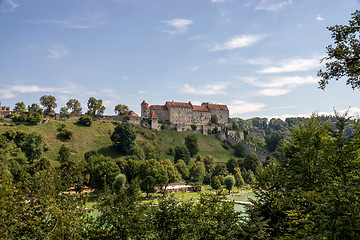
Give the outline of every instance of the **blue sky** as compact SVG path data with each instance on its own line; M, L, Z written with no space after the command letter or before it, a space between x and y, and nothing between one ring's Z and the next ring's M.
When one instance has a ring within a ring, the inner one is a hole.
M321 68L320 61L326 54L326 46L332 43L331 34L325 27L337 24L347 24L353 12L360 7L360 2L354 0L151 0L0 0L0 99L3 105L13 107L16 102L24 101L26 105L37 103L42 95L52 95L57 98L58 110L70 99L77 98L85 111L88 97L102 99L106 108L105 114L114 114L114 105L125 104L140 114L140 104L144 99L150 104L163 104L168 100L191 102L196 105L204 102L221 103L229 106L231 116L244 118L263 117L310 116L312 112L330 113L351 108L351 114L356 115L360 113L360 92L345 85L345 81L333 82L323 91L318 88L316 73Z

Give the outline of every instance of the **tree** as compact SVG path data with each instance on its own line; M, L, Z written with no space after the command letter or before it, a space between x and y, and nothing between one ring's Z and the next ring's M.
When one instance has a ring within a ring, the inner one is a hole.
M154 159L159 160L162 152L160 146L156 143L145 142L144 149L145 159Z
M243 163L246 170L250 170L255 173L257 172L258 168L262 167L262 164L259 157L254 153L250 152L245 158Z
M135 142L136 135L131 125L130 124L125 122L120 124L115 128L113 133L111 136L111 140L117 147L120 151L124 153L128 153L131 149L134 146Z
M211 187L216 190L220 189L222 184L221 183L221 182L218 176L213 176L211 182Z
M34 160L40 159L43 153L43 137L40 133L34 132L27 134L23 145L22 148L22 149L25 153L25 155L28 159L30 163L34 162Z
M354 133L349 136L346 135L346 129L349 119L345 116L337 116L338 120L333 128L329 127L329 123L321 122L314 117L293 131L288 142L283 146L283 154L288 158L284 161L278 162L272 160L265 169L260 171L257 176L257 181L253 188L257 197L253 207L248 212L250 221L255 221L261 217L268 223L267 232L275 239L281 239L290 236L295 239L303 238L316 239L360 239L360 203L356 198L360 189L359 180L360 166L359 162L360 132L360 122L356 120Z
M70 99L66 104L68 110L70 110L70 115L80 115L82 112L82 108L80 102L76 99Z
M188 179L189 175L189 171L188 167L187 167L185 162L181 159L179 160L178 160L176 164L175 165L175 166L180 174L181 174L183 180L184 180Z
M79 124L83 126L91 127L90 126L92 125L93 121L91 117L89 116L83 115L85 116L80 117L78 121L76 122Z
M236 158L232 157L231 157L226 164L227 168L229 172L229 173L234 175L235 173L235 169L238 168L239 168L238 160Z
M67 146L64 144L63 143L59 150L57 160L58 162L62 163L68 160L69 160L69 159L71 155L71 149Z
M120 104L116 105L114 110L116 115L123 116L127 116L129 112L129 110L128 106Z
M24 103L25 102L17 102L15 105L14 109L12 110L18 113L21 113L26 112L26 107Z
M231 191L233 188L235 184L235 179L233 175L229 175L224 178L224 183L225 187L229 192L230 195Z
M195 162L190 169L189 174L190 181L195 184L201 185L203 183L206 172L205 174L205 167L203 162Z
M64 117L69 118L70 116L70 115L67 108L65 107L61 107L60 112L60 117L62 118L66 118Z
M212 115L211 118L211 123L218 124L218 119L217 115Z
M37 113L39 114L43 114L43 111L38 104L34 103L32 105L28 105L28 110L29 114L33 114Z
M235 177L235 185L237 188L241 188L245 183L243 178L241 174L241 170L238 168L234 170L236 171L236 173L234 177Z
M190 160L190 154L188 149L184 146L176 146L174 150L175 153L174 158L174 162L177 163L177 161L181 159L187 164L189 164Z
M110 158L101 156L98 159L95 163L93 171L92 179L92 183L96 186L97 189L103 189L107 186L112 186L113 182L115 181L115 177L119 175L120 174L120 170L116 163Z
M118 194L122 192L125 188L126 182L126 175L124 174L120 174L116 176L112 186L115 193Z
M234 148L234 154L236 157L240 157L241 158L246 156L246 146L244 142L245 141L240 141L242 142L237 143Z
M194 157L197 152L198 154L199 149L198 148L198 140L196 136L192 134L193 135L188 135L185 139L185 145L188 149L191 157Z
M344 77L347 78L346 84L351 86L354 90L356 88L360 89L360 42L359 38L360 26L360 11L356 10L352 15L352 19L350 20L348 25L337 25L326 28L331 31L335 46L331 45L327 45L327 56L321 61L326 61L325 66L326 70L319 70L317 75L321 78L319 82L320 88L324 90L327 84L329 84L329 80L335 79L337 81Z
M49 113L53 113L55 108L57 107L56 100L57 99L53 96L49 95L43 95L40 99L40 104L45 108L44 112L48 114Z
M101 116L104 112L106 108L103 105L103 101L101 99L97 100L96 98L92 97L90 97L87 104L88 109L87 114L90 115L96 115Z
M153 159L151 159L143 162L140 166L139 171L139 175L141 180L140 185L141 189L146 192L148 198L149 193L153 192L155 191L155 187L159 187L161 190L168 183L169 179L167 174L162 165L157 161Z

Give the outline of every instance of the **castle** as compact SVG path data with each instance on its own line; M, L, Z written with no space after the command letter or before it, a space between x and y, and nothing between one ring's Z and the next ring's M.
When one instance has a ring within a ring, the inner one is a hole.
M195 125L198 130L202 129L205 130L211 121L212 116L216 115L217 119L217 124L224 126L230 124L229 117L229 110L227 106L218 104L203 103L200 105L194 105L190 102L187 103L183 102L166 101L164 105L150 105L144 100L141 104L141 118L149 119L152 121L156 119L160 123L167 123L173 126L178 131L186 130L190 129L191 125Z

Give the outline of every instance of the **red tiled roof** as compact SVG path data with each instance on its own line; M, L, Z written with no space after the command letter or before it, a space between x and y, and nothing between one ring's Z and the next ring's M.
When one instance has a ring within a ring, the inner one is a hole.
M155 112L152 112L151 118L149 119L158 119L158 118Z
M139 117L134 111L129 111L128 115L130 116Z
M207 104L207 108L210 110L218 110L229 111L226 105L212 104Z
M168 110L166 106L167 105L151 105L150 108L152 110Z
M186 108L191 108L193 107L189 104L191 103L176 102L170 101L165 102L171 107L175 107Z
M146 104L148 103L144 100L143 101L141 104L141 105Z
M209 112L209 109L205 106L203 106L193 105L193 110L196 111L205 112Z

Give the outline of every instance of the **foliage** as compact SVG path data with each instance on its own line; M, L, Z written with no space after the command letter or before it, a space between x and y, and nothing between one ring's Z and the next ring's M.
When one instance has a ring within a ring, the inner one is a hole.
M212 115L211 118L211 123L216 124L218 124L218 119L217 115Z
M205 167L203 162L198 162L200 161L196 162L191 166L191 167L189 171L189 177L191 182L195 184L201 185L203 183L206 172L205 171Z
M242 187L245 183L243 177L242 177L240 169L237 169L235 175L234 174L235 180L235 186L238 188Z
M71 149L67 146L64 144L60 147L58 154L57 161L61 163L63 163L70 159L71 153Z
M45 108L44 113L53 113L55 108L57 107L56 100L57 99L53 96L49 95L43 95L40 99L41 106L42 104L44 108Z
M69 118L70 117L70 113L69 113L67 108L65 107L61 107L60 112L60 118L66 118L64 117Z
M184 146L176 146L174 150L175 153L174 158L174 162L177 163L177 161L181 159L182 160L187 164L189 164L190 160L190 154L188 148Z
M92 185L96 187L98 189L103 189L107 186L111 187L114 181L115 181L115 177L120 174L120 170L116 163L110 158L108 157L100 156L96 158L95 157L93 164L93 168L91 172L91 178L90 180Z
M245 158L243 164L243 165L246 170L250 170L256 174L257 170L262 167L262 164L259 157L254 153L250 152Z
M128 153L134 145L134 140L135 142L136 135L132 127L129 123L121 123L115 128L113 133L110 138L112 142L116 145L119 150L124 153Z
M25 106L24 102L19 102L15 103L15 106L13 110L14 112L21 113L26 112L26 104Z
M66 128L64 128L59 132L59 136L66 139L71 139L73 137L74 133L74 132Z
M239 168L238 158L237 160L235 157L231 157L226 164L227 168L227 169L229 173L234 175L236 173L236 169Z
M216 190L220 189L222 185L222 184L218 176L213 176L211 182L211 187Z
M68 110L70 110L70 115L80 115L82 112L82 108L80 102L76 99L70 99L66 104Z
M90 126L92 125L93 121L91 117L86 115L85 115L81 117L80 117L77 123L83 126L91 127Z
M128 115L129 111L129 110L128 106L120 104L119 104L117 105L116 105L114 110L116 115L123 116L124 116Z
M147 195L155 191L155 187L159 187L161 189L168 184L169 178L163 166L157 161L153 159L152 159L144 161L140 166L139 169L139 176L141 180L140 185L141 189L146 192Z
M43 112L43 111L38 104L33 103L32 105L28 105L28 112L29 114L33 114L37 113L42 114Z
M175 165L176 168L181 175L181 176L183 180L187 180L189 176L189 171L188 167L187 167L185 162L181 159L180 160L179 159Z
M230 195L231 191L235 185L235 177L233 175L229 175L224 178L224 183L225 187L229 192Z
M154 159L159 160L161 155L161 150L158 144L154 143L145 142L144 149L145 159Z
M27 122L28 118L26 114L19 113L15 112L10 118L15 122Z
M244 141L240 141L242 142L237 143L234 148L234 155L237 157L241 157L241 158L246 156L246 147Z
M33 162L35 160L40 159L43 153L43 136L40 134L36 132L32 132L32 133L27 134L23 145L22 144L22 149L25 153L25 155L27 158L29 162Z
M120 174L116 176L112 186L113 190L116 194L120 194L125 188L126 182L126 175L124 174Z
M199 151L198 144L198 140L196 136L196 135L191 134L193 135L188 135L185 139L185 145L189 151L191 157L195 156L198 152Z
M344 77L347 78L346 84L351 86L354 90L356 88L360 89L360 62L359 64L360 56L360 42L359 38L360 18L360 11L356 10L352 15L352 18L347 25L336 25L327 28L332 32L331 36L334 40L334 45L327 45L327 55L324 59L326 62L325 66L326 70L319 70L317 75L321 78L319 82L320 88L324 90L329 81L333 79L338 80Z
M97 100L96 98L92 97L90 97L87 104L88 109L87 114L90 115L96 115L101 116L104 112L106 108L103 105L103 101L101 99Z
M193 124L191 125L190 126L193 131L196 131L197 127L197 126Z
M254 186L256 191L257 199L248 212L250 221L257 222L260 216L269 225L267 231L273 239L286 238L332 239L359 239L360 207L357 197L360 190L359 179L360 167L359 163L360 129L359 121L355 125L354 135L346 136L346 125L349 119L345 116L337 116L336 128L330 128L328 123L321 122L314 117L307 123L296 129L291 135L290 141L284 145L284 153L288 160L281 162L270 162L266 168L258 173L257 178L258 182Z

